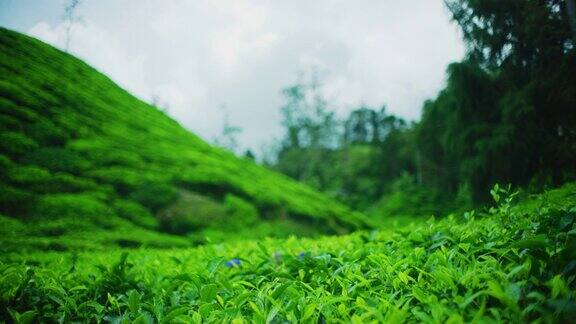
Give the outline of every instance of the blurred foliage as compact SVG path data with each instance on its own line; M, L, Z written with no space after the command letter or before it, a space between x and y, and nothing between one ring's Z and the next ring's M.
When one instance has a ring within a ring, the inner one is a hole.
M467 47L467 57L461 62L451 64L447 70L447 85L435 98L424 103L421 119L411 124L386 112L385 108L358 107L342 119L335 119L329 102L322 97L318 88L303 81L284 90L286 104L282 108L285 130L284 137L271 164L274 169L306 183L360 210L375 211L375 218L411 215L438 215L484 203L491 198L486 194L492 184L498 182L510 183L534 192L576 179L576 52L575 35L571 34L568 19L575 19L567 10L567 2L558 0L535 1L447 0L447 5L456 23L461 27Z

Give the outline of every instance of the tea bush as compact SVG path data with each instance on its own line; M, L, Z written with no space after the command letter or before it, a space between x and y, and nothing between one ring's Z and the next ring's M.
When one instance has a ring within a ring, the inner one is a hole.
M157 219L144 207L138 203L133 201L127 200L116 200L114 203L113 208L116 214L121 217L130 221L137 225L150 229L154 229L158 227L159 223Z
M4 320L20 322L35 321L146 323L257 322L309 322L332 323L400 322L453 323L476 322L570 322L576 312L576 184L542 194L515 206L514 197L498 186L492 192L498 204L491 208L426 222L398 230L361 232L345 236L310 239L269 239L203 246L194 249L125 251L118 249L104 252L4 254L0 265L0 315Z
M24 190L19 189L9 185L4 184L0 184L0 211L8 215L18 215L18 218L22 219L27 217L29 213L31 205L34 203L35 197L32 193Z
M236 226L238 230L239 229L245 226L251 226L257 224L259 220L259 215L258 211L255 206L248 202L243 199L230 194L226 196L226 197L224 202L230 216L226 223ZM226 224L221 225L226 226Z
M56 172L63 172L78 175L89 169L91 165L90 162L78 155L75 151L63 148L48 147L44 147L39 149L28 152L22 159L22 163L40 166Z
M21 133L7 131L0 133L0 151L4 154L8 154L11 156L20 156L25 153L31 150L38 148L38 143Z
M218 228L227 221L229 217L227 208L221 203L207 196L197 194L183 190L178 194L177 201L169 207L162 210L159 214L161 225L167 232L184 234L199 230L211 226ZM222 231L226 229L219 228Z
M137 187L130 195L130 198L138 202L149 209L154 213L171 204L178 198L178 191L172 186L166 183L152 182L144 182Z
M110 218L113 214L110 208L106 206L103 202L89 195L77 194L52 194L41 197L34 209L34 216L40 220L44 219L48 220L61 219L81 219L91 221L105 220L106 218Z

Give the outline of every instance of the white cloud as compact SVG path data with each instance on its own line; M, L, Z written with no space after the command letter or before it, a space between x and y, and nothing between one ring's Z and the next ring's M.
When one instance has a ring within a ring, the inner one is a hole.
M90 21L82 23L75 24L72 30L69 52L81 58L85 59L95 67L106 74L122 86L136 95L148 99L152 87L146 80L146 57L144 53L137 55L128 54L124 45L120 40L116 38L112 32L106 30ZM61 23L54 26L53 27L43 21L30 28L29 34L61 48L65 48L65 24Z
M386 103L390 111L409 119L418 118L422 101L435 95L443 83L446 64L461 58L463 49L456 27L448 22L449 18L440 0L383 1L303 0L286 1L238 0L234 1L184 0L128 0L124 1L103 0L84 2L80 13L85 23L75 28L70 50L143 99L148 101L155 95L169 106L169 113L187 127L208 139L214 138L221 129L220 105L226 105L231 121L244 129L239 142L254 148L280 133L278 108L281 104L280 89L295 81L298 73L313 66L322 71L325 92L339 111L344 114L354 105L361 103L377 106ZM63 25L39 21L29 33L59 47L63 45Z

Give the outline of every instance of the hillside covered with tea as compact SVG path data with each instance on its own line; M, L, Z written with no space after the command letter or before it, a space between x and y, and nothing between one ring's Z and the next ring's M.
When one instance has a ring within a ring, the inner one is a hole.
M231 237L284 236L291 234L312 235L320 233L342 233L365 226L365 221L361 215L307 187L221 149L213 147L185 129L158 109L134 97L116 85L108 78L74 57L32 38L4 29L0 29L0 209L2 224L2 250L22 245L55 249L66 249L71 246L170 246L204 242L205 238L223 240Z

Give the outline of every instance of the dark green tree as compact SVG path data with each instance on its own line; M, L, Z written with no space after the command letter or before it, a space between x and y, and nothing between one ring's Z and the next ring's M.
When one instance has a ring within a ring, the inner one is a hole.
M469 185L476 202L485 199L489 187L495 182L508 182L518 185L537 185L556 184L574 178L576 132L576 60L573 35L570 28L571 16L568 2L556 0L539 1L531 0L498 1L494 0L450 0L445 2L461 28L468 48L466 61L449 66L447 86L436 99L425 104L422 120L419 126L418 143L424 182L453 194L464 184Z

